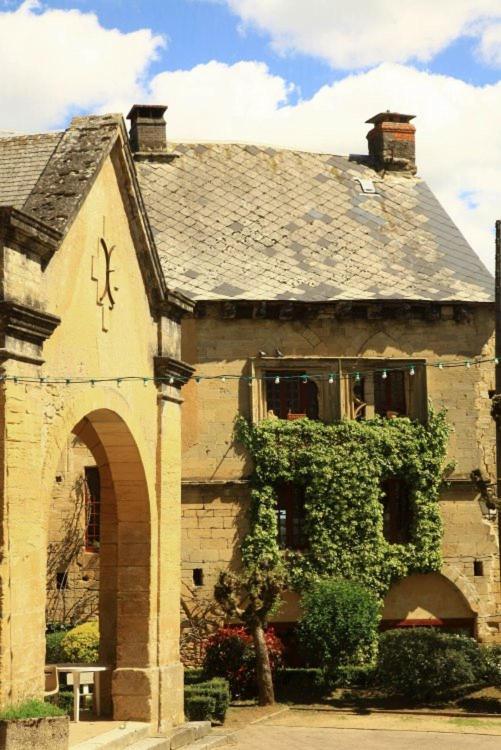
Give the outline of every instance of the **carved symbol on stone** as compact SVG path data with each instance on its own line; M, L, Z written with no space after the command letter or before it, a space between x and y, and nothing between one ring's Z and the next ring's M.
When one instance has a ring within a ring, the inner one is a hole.
M109 331L109 312L115 307L115 293L119 289L112 280L112 275L115 271L111 264L113 251L115 250L115 245L109 246L105 238L105 223L103 218L103 235L98 242L98 247L96 255L92 257L92 278L97 284L97 304L102 308L102 331Z

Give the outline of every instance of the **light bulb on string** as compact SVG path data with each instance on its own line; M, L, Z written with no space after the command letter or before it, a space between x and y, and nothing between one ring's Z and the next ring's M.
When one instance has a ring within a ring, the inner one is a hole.
M96 387L95 386L95 380L93 379L91 379L90 383L92 388Z
M329 384L333 384L334 382L334 374L332 373L330 373L328 379Z
M413 365L411 365L409 372L410 376L414 376L415 374L415 369Z
M443 363L441 362L439 362L437 366L439 370L440 369L443 369Z
M170 376L169 380L169 384L172 385L174 384L174 377L172 376Z
M226 376L222 376L221 378L221 382L224 382L222 383L226 382Z
M148 380L147 378L143 378L143 385L145 388L148 384Z
M499 364L499 359L497 356L494 360L494 364L497 365Z
M274 383L277 385L281 384L280 383L280 377L278 376L276 376L274 380Z
M466 361L465 364L466 368L469 369L471 368L471 363L470 361Z
M382 375L381 374L382 379L387 379L388 375L386 370L383 370Z
M119 378L117 378L116 383L117 383L117 387L120 388L122 380Z
M361 373L357 372L355 374L355 380L356 382L360 382L361 379L360 374Z

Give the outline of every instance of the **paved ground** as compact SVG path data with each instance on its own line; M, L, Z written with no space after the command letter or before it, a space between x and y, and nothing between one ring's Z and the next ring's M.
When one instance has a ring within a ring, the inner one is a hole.
M255 725L241 731L235 750L385 750L393 749L398 750L500 750L501 740L499 736L472 734L379 730L291 727L263 725Z
M274 714L254 719L254 723L244 726L237 724L238 712L234 711L229 723L236 732L236 750L357 750L501 750L501 718L415 715L409 714L368 713L364 715L333 710L297 709L277 706Z

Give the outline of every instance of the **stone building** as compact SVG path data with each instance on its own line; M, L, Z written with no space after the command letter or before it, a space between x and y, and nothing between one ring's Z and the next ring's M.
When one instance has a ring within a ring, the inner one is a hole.
M251 465L233 440L233 424L236 413L257 421L272 413L285 419L304 414L327 421L402 413L426 420L428 399L438 408L445 406L453 429L449 453L457 465L439 501L444 522L442 573L414 576L395 584L385 600L383 627L429 623L474 633L484 640L501 639L500 565L497 526L470 475L476 469L492 480L495 476L495 449L489 397L493 382L493 363L465 367L465 362L493 357L493 280L423 180L416 175L415 132L410 116L387 112L370 119L369 154L344 157L240 144L169 144L161 109L134 108L131 112L134 156L143 196L166 278L195 303L194 311L182 321L182 357L202 376L228 376L224 379L191 381L184 390L182 480L183 537L182 552L184 582L209 595L219 570L226 567L238 568L240 543L246 527ZM298 513L293 493L278 498L281 541L294 547ZM297 617L297 599L292 593L276 619L284 627ZM461 368L426 367L441 360L459 363ZM368 371L359 381L339 375ZM328 372L337 377L329 384Z
M1 485L0 630L0 704L16 703L26 697L43 694L46 605L60 618L62 595L79 562L85 570L80 577L99 604L100 659L113 667L102 697L112 701L114 718L149 721L157 729L183 721L183 670L179 659L180 529L180 388L192 371L180 361L180 320L194 305L180 292L173 292L164 278L140 192L122 117L76 117L65 132L0 138L1 365L0 436ZM82 514L86 516L85 544L74 560L68 549L83 542ZM48 598L46 594L47 566L50 574ZM140 379L130 380L124 376L140 374ZM154 380L160 372L167 380Z
M180 565L184 581L209 595L220 568L237 567L249 500L250 461L233 442L234 416L336 419L405 414L425 420L428 400L447 409L454 431L449 447L457 468L442 494L444 565L440 574L413 576L396 584L385 599L384 625L425 622L466 629L486 640L500 638L501 606L497 527L470 475L473 469L494 478L495 444L488 397L493 385L493 363L451 369L425 366L442 360L462 364L493 356L492 278L415 171L414 130L409 117L388 113L373 118L368 155L344 157L234 144L168 144L162 106L133 106L130 137L120 116L75 118L65 132L0 138L1 419L0 704L42 692L45 622L99 616L101 658L114 667L107 692L117 719L144 719L161 728L182 721L182 669L179 658ZM293 494L278 499L281 542L293 546L297 518ZM286 626L298 616L294 594L276 618ZM340 378L361 371L364 378Z

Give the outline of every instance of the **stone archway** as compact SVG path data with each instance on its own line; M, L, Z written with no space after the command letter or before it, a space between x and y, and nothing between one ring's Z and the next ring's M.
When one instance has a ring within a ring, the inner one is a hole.
M428 625L432 625L454 629L463 629L473 634L475 629L476 613L470 602L465 595L455 583L441 573L430 573L428 574L414 574L398 581L392 586L385 598L382 616L382 628L394 627Z
M113 701L113 716L118 719L150 720L152 707L151 667L156 636L152 607L154 580L152 564L150 502L143 464L132 434L123 419L110 409L99 409L83 417L72 431L87 447L93 456L99 471L101 486L101 530L99 603L100 625L100 660L114 668L111 690L106 691Z

